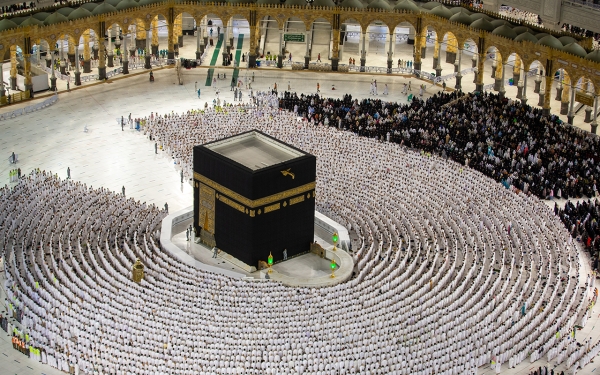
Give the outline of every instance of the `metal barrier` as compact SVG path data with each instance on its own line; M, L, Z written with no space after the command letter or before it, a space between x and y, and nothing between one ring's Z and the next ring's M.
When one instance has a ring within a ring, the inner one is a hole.
M56 93L49 98L40 103L32 105L19 109L0 114L0 121L17 117L18 116L23 115L37 111L52 105L58 101L58 94ZM27 91L27 95L23 95L23 99L29 98L29 92ZM19 94L25 94L24 92Z

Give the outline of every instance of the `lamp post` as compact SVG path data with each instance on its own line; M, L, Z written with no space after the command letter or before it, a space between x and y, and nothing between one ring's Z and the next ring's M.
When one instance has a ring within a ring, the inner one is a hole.
M334 259L332 259L330 264L331 272L332 272L330 278L335 278L335 276L334 272L337 265L336 264Z
M333 236L332 234L332 240L334 245L332 250L335 251L337 250L336 247L339 237L337 232L334 232Z
M273 257L271 253L270 253L268 257L268 265L269 267L268 274L271 274L272 273Z

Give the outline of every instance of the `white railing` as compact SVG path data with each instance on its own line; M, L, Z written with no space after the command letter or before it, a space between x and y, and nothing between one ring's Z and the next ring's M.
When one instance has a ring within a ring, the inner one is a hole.
M37 111L52 105L58 101L58 96L56 92L54 95L40 103L27 106L23 108L8 112L0 114L0 121L13 118L18 116L23 115Z

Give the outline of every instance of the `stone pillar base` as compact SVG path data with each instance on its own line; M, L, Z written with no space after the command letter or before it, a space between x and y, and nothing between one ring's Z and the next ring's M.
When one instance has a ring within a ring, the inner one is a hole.
M145 56L145 61L144 68L147 69L151 69L151 57L148 55Z
M525 97L521 97L521 100L520 98L522 105L526 105L527 104L527 100L529 100Z
M333 58L331 59L332 71L338 71L339 58ZM390 62L388 60L388 66Z
M556 89L556 95L555 100L560 101L561 101L562 97L563 88L561 87Z
M177 43L179 47L183 47L183 35L180 35L178 38L178 43Z
M89 60L84 60L83 63L83 73L90 73L91 71L91 61Z
M68 53L68 55L67 53L68 59L71 65L74 65L75 63L75 54L72 54Z
M520 80L520 73L516 74L513 71L513 80L516 85Z
M421 70L422 63L420 62L415 62L413 63L414 69L414 70L419 71ZM420 75L417 73L414 75L418 78Z
M60 70L61 74L65 75L66 73L66 66L60 66Z
M392 60L387 60L387 65L388 73L391 73L392 66L393 62Z
M256 68L256 55L249 55L249 67L252 68Z
M569 106L569 102L561 102L560 114L562 115L566 115L568 112Z
M567 115L568 123L571 125L573 125L573 120L575 115L571 114L572 115Z
M434 69L437 69L439 60L439 57L433 57L433 65Z
M473 83L477 84L478 80L478 74L479 74L478 72L474 72L474 76Z
M363 72L365 71L366 59L367 58L361 58L360 61L360 71Z
M475 91L479 92L483 92L483 84L476 83L476 86Z
M436 77L440 77L441 76L442 68L437 68L435 69L436 73Z
M10 77L10 86L11 90L16 90L17 88L17 78L15 77Z
M128 61L123 61L122 66L122 73L125 74L129 74L128 65Z
M197 50L195 54L196 56L196 60L199 60L201 58L202 52L198 51Z
M234 38L232 37L230 38L229 39L229 46L233 48L234 42Z
M591 126L591 133L596 134L598 125L596 124L598 123L592 123Z
M454 73L458 73L459 72L459 68L457 64L455 64L454 67Z
M168 59L173 59L175 58L175 54L174 51L168 51L167 56Z
M544 93L540 93L539 96L538 106L543 106L544 104L544 99L545 95Z
M504 99L505 97L505 92L504 88L501 88L499 92L498 92L500 99Z
M46 62L46 67L49 68L50 68L52 64L52 60L47 59Z
M146 40L144 39L137 39L136 37L135 42L136 49L141 49L143 50L146 46Z
M158 56L158 54L159 46L157 45L151 45L151 54L157 56Z
M537 81L533 81L535 82L534 93L540 93L541 84L541 80L535 80Z
M522 97L523 86L522 88L522 86L518 86L517 89L517 94L516 98L519 99L523 98Z
M98 59L99 57L99 48L92 48L93 53L93 57L94 59Z
M106 67L98 67L98 72L99 80L105 80L106 78Z
M279 54L277 58L277 67L279 68L283 68L283 58L282 54Z
M455 78L456 80L455 89L457 90L461 90L461 83L462 77L459 73Z
M585 110L585 117L584 121L585 123L589 123L592 122L592 109L589 107L588 106Z
M55 77L51 77L50 80L50 89L51 91L55 91L56 89L56 82L57 78Z
M114 67L114 55L110 54L112 55L108 55L107 66L108 67Z
M76 86L77 86L81 85L81 81L80 76L81 76L81 72L78 71L74 73L75 80L74 82Z
M426 58L426 47L421 47L421 59Z
M495 79L494 85L494 89L495 91L499 91L501 89L502 83L502 79Z
M550 116L550 108L542 108L542 115L547 117Z
M491 77L491 78L495 78L496 76L496 67L494 66L492 66Z

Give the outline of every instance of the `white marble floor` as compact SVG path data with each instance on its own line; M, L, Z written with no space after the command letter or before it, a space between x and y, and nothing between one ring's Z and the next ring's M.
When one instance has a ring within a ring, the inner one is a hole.
M6 160L13 150L21 156L18 165L24 173L34 168L53 171L66 178L66 169L70 166L72 178L96 187L102 186L118 192L125 185L127 195L139 200L162 206L167 201L171 211L192 205L192 187L187 183L181 184L179 173L163 153L154 154L154 144L137 131L127 128L122 131L117 121L122 116L140 117L155 113L179 112L202 106L214 98L214 90L204 87L200 101L194 91L194 82L201 82L206 79L207 68L184 71L184 85L177 84L174 69L156 71L156 82L149 84L146 74L85 87L68 93L60 93L58 103L41 111L0 122L0 184L9 184L8 171L13 168ZM323 95L340 97L347 92L358 98L368 97L369 84L373 76L299 72L280 70L257 70L254 90L265 90L275 82L286 88L289 81L293 90L300 92L316 92L316 82L321 82ZM58 374L56 370L35 363L13 350L8 337L0 333L0 374ZM596 308L585 329L578 334L578 340L591 336L595 343L600 339L600 320ZM388 100L406 100L400 93L400 87L408 78L386 76L383 81L392 88ZM508 374L527 374L530 368L546 364L542 359L534 364L524 364L513 370L502 370ZM221 97L232 101L232 95L226 88L228 82L218 81L222 91ZM579 374L595 374L595 364L591 364ZM492 374L491 370L482 368L479 373ZM329 90L331 83L336 84L337 90ZM90 129L88 133L83 132L84 124ZM410 78L415 86L417 80Z

